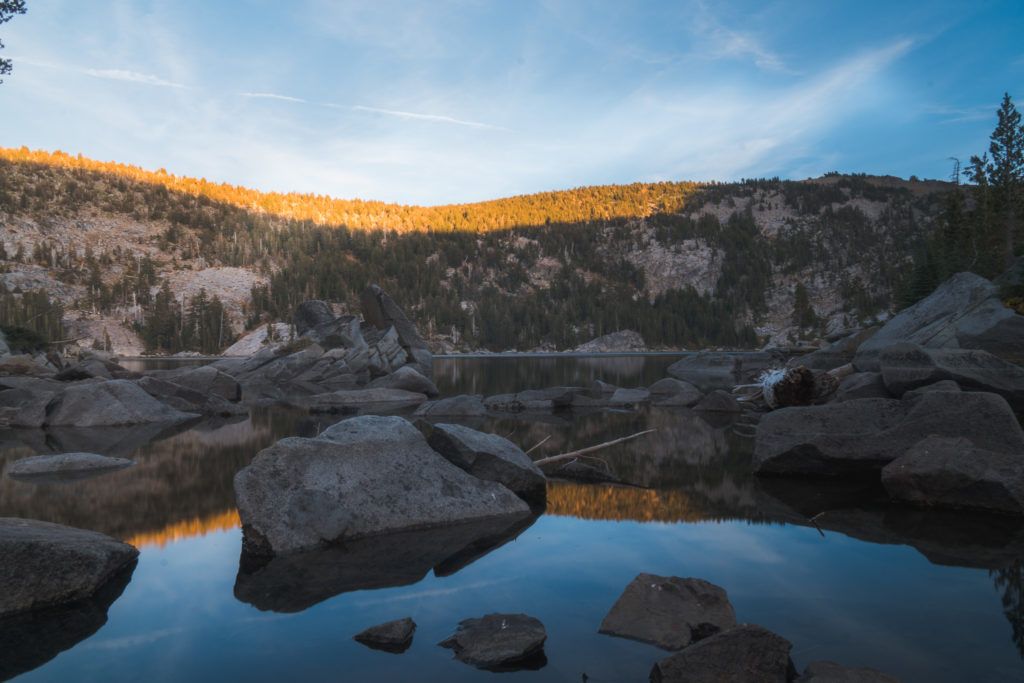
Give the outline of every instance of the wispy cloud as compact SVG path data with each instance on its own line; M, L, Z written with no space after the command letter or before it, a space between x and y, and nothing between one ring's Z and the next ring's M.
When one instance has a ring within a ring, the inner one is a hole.
M768 71L792 73L792 71L778 54L764 46L754 34L735 30L726 26L717 19L703 2L698 5L698 11L693 22L693 31L698 40L698 54L707 59L750 59L758 68Z
M307 103L307 100L291 96L267 92L244 92L239 95L246 98L263 99L269 99L292 102L299 103Z
M352 110L373 113L400 118L450 124L475 128L508 131L509 129L504 127L486 123L459 119L448 116L386 109L361 105L353 105L349 106L328 104L324 106L339 108L347 108Z
M84 68L81 72L92 77L105 79L131 82L163 87L180 88L185 88L185 85L167 80L154 75L141 73L129 70L119 69L102 69Z
M995 108L990 105L982 105L967 107L958 107L941 105L925 106L922 111L927 115L939 117L938 123L943 124L970 122L992 119L995 117Z

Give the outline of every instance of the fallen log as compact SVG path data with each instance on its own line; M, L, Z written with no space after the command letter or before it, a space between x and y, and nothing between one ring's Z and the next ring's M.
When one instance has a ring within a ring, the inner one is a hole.
M601 449L622 443L657 431L655 428L644 431L578 450L552 456L534 461L534 465L540 466L566 459L572 458L594 452Z

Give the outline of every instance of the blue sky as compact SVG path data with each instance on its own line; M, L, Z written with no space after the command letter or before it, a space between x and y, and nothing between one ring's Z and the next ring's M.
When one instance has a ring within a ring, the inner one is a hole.
M1004 90L1024 100L1024 2L842 2L564 2L556 0L340 1L29 0L29 12L0 27L15 72L0 87L0 145L64 151L265 189L426 204L476 200L580 185L676 179L719 180L766 176L802 178L833 170L945 178L951 157L983 152Z

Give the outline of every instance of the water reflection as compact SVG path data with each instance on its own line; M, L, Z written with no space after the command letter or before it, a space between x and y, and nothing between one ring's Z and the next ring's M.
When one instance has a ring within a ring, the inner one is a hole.
M98 592L88 599L73 604L32 611L0 620L0 680L7 680L22 673L35 669L94 634L107 623L108 609L121 595L130 581L135 567L134 562L108 581Z

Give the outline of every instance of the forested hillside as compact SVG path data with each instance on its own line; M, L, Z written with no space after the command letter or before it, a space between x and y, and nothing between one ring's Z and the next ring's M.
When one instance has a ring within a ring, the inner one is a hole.
M53 339L55 321L63 317L66 334L105 343L128 327L139 334L147 350L167 352L189 349L214 352L241 332L270 320L287 320L297 302L318 297L355 308L364 285L378 282L399 301L440 348L565 349L616 329L636 329L652 348L743 347L816 336L889 309L911 270L910 255L921 251L936 232L951 184L836 174L809 181L758 180L727 184L660 183L594 187L444 207L411 207L307 195L269 194L76 157L23 150L0 150L0 323L28 326Z

